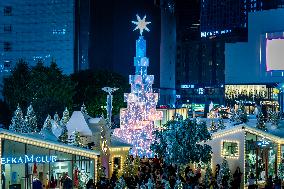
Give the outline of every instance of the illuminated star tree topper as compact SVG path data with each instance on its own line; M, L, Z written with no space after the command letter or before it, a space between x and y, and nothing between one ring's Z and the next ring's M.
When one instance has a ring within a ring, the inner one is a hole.
M143 18L142 20L138 14L135 16L137 17L137 21L132 21L132 23L136 25L136 26L133 31L137 30L138 28L140 31L140 32L141 37L144 30L145 30L149 32L150 31L148 27L146 26L152 22L147 22L145 21L146 17L146 14Z

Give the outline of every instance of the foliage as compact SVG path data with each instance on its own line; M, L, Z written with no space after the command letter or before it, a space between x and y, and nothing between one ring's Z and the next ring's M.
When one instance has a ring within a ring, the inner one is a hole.
M88 115L87 109L84 103L83 103L81 107L81 112L84 114Z
M210 126L210 130L213 134L213 132L217 132L218 130L218 128L215 123L213 119L212 118Z
M226 128L225 123L224 125L224 121L222 117L221 116L218 120L217 126L218 130L222 130Z
M13 116L13 112L11 111L10 110L6 102L2 100L0 100L0 127L7 129L8 129L11 122L12 116Z
M257 122L256 127L257 128L261 130L266 131L267 129L266 125L265 124L265 119L263 113L260 111L258 114L257 118Z
M209 145L202 143L211 139L211 136L207 129L206 123L204 122L197 123L195 119L187 119L183 120L174 120L167 122L162 130L158 130L154 132L155 138L151 148L154 152L164 159L167 164L174 163L180 165L197 162L201 162L206 163L211 160L211 148Z
M42 129L43 129L47 131L52 132L52 128L51 117L52 116L48 115L45 121Z
M206 170L203 182L205 187L205 188L209 188L211 181L213 177L212 168L211 170L211 165L209 164L207 164Z
M273 125L278 126L280 121L280 116L279 112L270 111L269 114L269 120L272 124Z
M226 188L230 188L230 185L232 181L232 176L231 172L229 168L228 162L227 162L226 158L224 158L220 168L220 171L217 178L217 183L220 188L221 188L221 186ZM225 185L227 186L224 186Z
M278 170L278 176L283 182L284 178L284 164L283 159L282 161L279 165Z
M22 59L20 59L17 63L15 67L16 68L11 71L11 73L10 77L4 78L3 92L3 96L10 110L11 110L15 109L18 105L18 103L26 108L31 101L30 96L32 90L29 86L31 78L31 71L29 67L27 62L26 62Z
M124 162L123 167L123 173L124 177L130 177L134 176L134 163L130 157L128 154Z
M88 105L87 112L92 116L100 116L103 111L106 116L106 109L103 107L106 106L106 98L107 94L101 89L106 86L111 87L119 87L119 90L113 93L113 115L119 114L120 108L125 107L124 98L124 93L128 91L129 86L126 78L116 73L104 70L95 71L87 70L76 73L72 75L72 80L78 84L76 87L76 93L73 99L75 106L79 107L82 102Z
M106 168L102 166L101 161L98 161L97 165L98 169L98 174L97 172L98 176L98 180L102 180L100 179L106 176L105 171Z
M243 103L241 103L240 102L239 107L237 111L238 118L241 123L245 123L248 122L247 111L246 113L245 107Z
M116 183L116 187L115 185L114 189L122 189L127 188L125 180L124 181L123 177L120 177Z
M25 120L26 124L25 128L27 133L33 132L37 132L37 119L36 114L32 106L32 105L31 103L27 109L27 115Z
M44 66L43 62L39 61L35 66L30 68L27 63L22 60L20 60L12 72L10 76L4 79L4 83L3 92L4 98L10 110L14 109L18 103L23 106L28 106L31 102L36 111L36 115L38 120L38 125L42 125L44 121L46 115L53 114L57 111L61 111L63 107L72 105L72 98L75 93L75 85L68 76L64 75L60 69L59 69L54 61L52 61L49 67Z
M21 109L19 105L18 104L17 108L14 113L14 116L12 117L11 124L9 127L9 130L16 132L22 132L22 128L24 124L23 114Z
M71 139L70 144L78 147L84 147L84 146L80 132L79 133L76 129L71 136Z
M66 126L70 118L68 109L66 108L68 107L66 107L63 113L62 118L59 123L60 127L61 127L62 131L61 135L59 136L59 140L64 143L68 143L68 131Z

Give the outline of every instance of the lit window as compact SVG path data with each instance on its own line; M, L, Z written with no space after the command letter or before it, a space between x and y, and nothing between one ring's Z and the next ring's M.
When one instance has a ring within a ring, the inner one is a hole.
M5 7L4 8L4 16L11 16L12 14L12 7L11 6L7 6Z
M225 157L229 157L227 158L234 157L238 157L239 155L239 146L238 142L227 141L223 141L222 148L222 156Z

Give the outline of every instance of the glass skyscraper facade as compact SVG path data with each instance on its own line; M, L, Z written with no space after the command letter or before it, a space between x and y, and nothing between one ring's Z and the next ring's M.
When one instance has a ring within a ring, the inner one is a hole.
M6 0L4 1L0 1L0 72L4 73L9 72L20 58L24 59L26 61L31 65L35 65L38 60L42 60L47 65L49 65L53 58L66 75L74 72L74 62L75 30L75 0L12 0Z

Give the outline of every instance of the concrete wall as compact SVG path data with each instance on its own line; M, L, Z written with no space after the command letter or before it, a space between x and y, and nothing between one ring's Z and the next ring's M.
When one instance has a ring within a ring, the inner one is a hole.
M243 130L237 131L236 129L236 132L232 132L232 133L221 136L216 136L219 134L213 135L213 136L212 140L207 143L212 147L212 153L213 151L212 158L212 166L213 174L215 175L216 164L217 164L221 165L223 160L222 154L222 150L221 152L223 146L222 141L230 141L235 142L233 141L238 141L239 145L239 157L237 158L233 157L235 158L226 157L227 161L228 161L229 167L232 173L233 174L238 166L240 167L242 173L244 173L244 149L245 145L244 143L245 133ZM244 176L242 179L241 187L243 188L244 184Z

